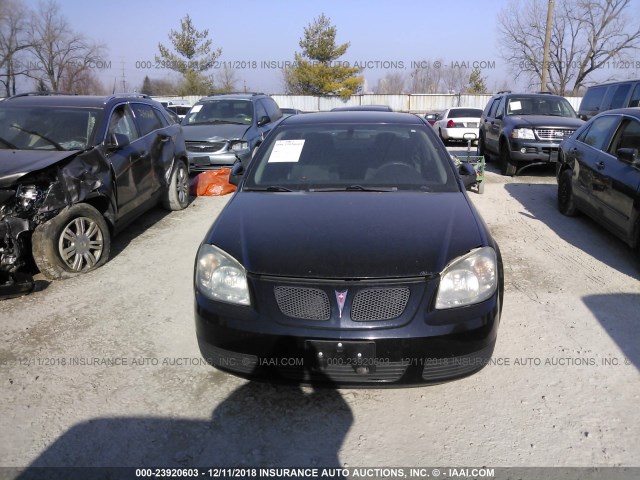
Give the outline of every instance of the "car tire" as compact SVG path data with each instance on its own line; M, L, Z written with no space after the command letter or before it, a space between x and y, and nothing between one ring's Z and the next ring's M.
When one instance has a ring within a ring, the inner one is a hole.
M187 207L189 202L189 179L188 170L183 160L177 160L175 164L168 187L163 196L162 203L163 206L166 210L173 211L181 210Z
M512 162L508 147L507 145L503 143L500 148L499 156L500 160L500 164L501 174L505 176L514 176L517 170L517 166Z
M47 278L52 280L73 277L96 269L103 265L108 259L110 251L110 230L102 214L92 206L84 203L80 203L65 208L54 217L36 227L32 236L32 251L34 260L41 273Z
M575 216L577 212L574 201L572 189L572 173L571 169L565 169L560 174L558 180L558 191L557 196L558 204L558 208L561 213L566 216Z

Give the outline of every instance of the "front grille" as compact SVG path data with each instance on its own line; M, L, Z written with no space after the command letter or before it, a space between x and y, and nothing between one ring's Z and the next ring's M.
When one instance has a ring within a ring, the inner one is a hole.
M194 153L212 153L217 152L221 150L226 146L226 142L185 142L187 150Z
M330 319L331 309L327 294L323 290L312 288L278 286L274 288L274 292L277 304L283 314L290 317L300 319L325 321Z
M397 288L383 288L367 289L359 291L355 296L351 309L351 319L354 321L377 321L390 320L398 317L403 313L409 299L410 293L410 289L406 287L401 287Z
M570 136L576 130L560 129L536 129L535 131L539 139L544 140L553 140L560 141Z
M467 375L481 369L489 363L495 346L494 342L480 350L466 355L444 358L426 358L422 360L425 364L422 375L422 378L427 381L437 381L454 377Z

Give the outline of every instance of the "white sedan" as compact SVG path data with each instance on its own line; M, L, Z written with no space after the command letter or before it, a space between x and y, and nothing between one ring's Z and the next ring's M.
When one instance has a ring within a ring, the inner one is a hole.
M467 141L470 137L473 141L477 141L479 134L479 126L482 109L459 107L453 107L444 111L439 119L432 125L435 129L444 143L451 140L462 141Z

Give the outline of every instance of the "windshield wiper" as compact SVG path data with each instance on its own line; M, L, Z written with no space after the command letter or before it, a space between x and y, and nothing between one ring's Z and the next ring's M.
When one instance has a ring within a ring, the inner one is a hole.
M315 188L309 189L310 192L327 192L350 191L375 192L393 192L399 189L396 187L369 187L357 184L355 185L351 185L344 187L337 187Z
M0 138L0 143L4 144L7 147L11 149L18 149L18 147L1 137Z
M293 192L294 190L281 186L267 186L265 187L251 187L243 189L245 191L258 191L279 192Z
M186 124L186 126L191 125L213 124L228 124L241 125L245 125L245 123L241 122L227 120L223 120L217 119L216 120L212 120L195 122Z
M54 146L57 150L61 151L65 151L66 149L56 142L48 137L36 131L26 129L16 124L12 124L11 127L19 130L29 134L37 136Z

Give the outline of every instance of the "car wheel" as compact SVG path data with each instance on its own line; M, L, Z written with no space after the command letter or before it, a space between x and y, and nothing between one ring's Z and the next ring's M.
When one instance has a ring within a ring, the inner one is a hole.
M37 226L32 234L32 250L35 263L43 275L50 279L67 278L91 271L103 265L107 261L110 251L110 232L107 224L101 213L90 205L82 203L65 208L53 218Z
M506 144L502 144L499 152L500 162L501 174L507 176L514 176L518 167L512 162L508 147Z
M187 207L189 200L189 178L187 168L183 160L178 160L175 164L175 166L171 176L170 182L164 195L162 203L164 208L171 211L181 210Z
M558 180L558 209L563 215L570 216L574 216L576 213L576 209L572 189L572 172L570 169L566 169L560 173Z

